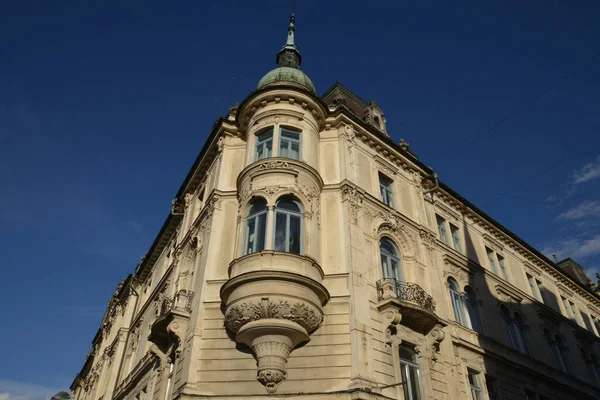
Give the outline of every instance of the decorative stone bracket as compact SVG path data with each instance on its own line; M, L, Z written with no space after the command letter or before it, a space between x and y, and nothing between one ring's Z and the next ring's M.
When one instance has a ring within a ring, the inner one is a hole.
M323 276L321 268L310 258L287 253L265 252L245 256L233 261L230 266L230 280L221 288L221 298L224 304L225 324L228 330L235 334L235 341L251 348L257 360L257 380L263 385L269 394L275 393L279 384L287 378L287 361L291 352L299 344L309 341L309 334L315 331L321 325L324 315L322 309L329 299L328 291L320 284Z

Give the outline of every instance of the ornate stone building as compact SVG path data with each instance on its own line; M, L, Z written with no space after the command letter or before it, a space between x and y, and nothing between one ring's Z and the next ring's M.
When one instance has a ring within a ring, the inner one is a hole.
M538 399L600 399L600 299L590 286L579 281L440 181L435 173L418 159L405 141L394 142L387 133L384 114L374 101L366 102L338 83L319 97L310 79L300 69L301 57L294 43L294 20L292 16L286 45L277 54L278 67L265 75L251 94L217 121L172 204L172 210L141 263L116 289L84 365L71 386L75 400L119 400L222 399L303 397L313 399Z

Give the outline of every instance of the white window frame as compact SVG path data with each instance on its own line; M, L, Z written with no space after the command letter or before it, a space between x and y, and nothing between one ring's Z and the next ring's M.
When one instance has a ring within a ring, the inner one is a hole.
M285 126L281 126L279 130L279 135L278 156L295 160L302 161L302 131L298 129ZM291 147L294 143L298 145L298 158L290 157ZM284 131L286 133L298 135L298 139L290 138L289 137L283 138ZM286 142L288 155L284 156L282 155L283 149L282 147L284 142Z
M394 208L394 192L393 188L394 184L394 181L382 173L378 173L380 191L381 201L389 207Z
M467 371L472 400L483 400L481 380L480 377L480 372L468 368ZM473 378L473 382L471 382L471 378Z
M421 371L418 362L414 362L410 360L403 359L400 355L400 347L410 348L414 355L416 360L418 357L414 349L414 346L407 344L402 343L398 347L398 354L400 369L400 377L404 385L402 385L404 393L404 400L423 400L424 396L421 380ZM409 373L411 368L416 369L418 382L416 382L417 388L419 394L418 399L413 398L413 388L415 384L412 380L411 374ZM408 381L404 381L404 376L406 376L407 380Z
M254 148L254 161L257 161L273 157L274 155L274 128L270 126L270 128L260 131L255 135L256 141ZM260 159L258 154L259 146L263 151L263 155ZM271 149L269 153L267 144L270 142L271 144ZM263 139L261 139L261 136L267 136L270 132L270 136Z

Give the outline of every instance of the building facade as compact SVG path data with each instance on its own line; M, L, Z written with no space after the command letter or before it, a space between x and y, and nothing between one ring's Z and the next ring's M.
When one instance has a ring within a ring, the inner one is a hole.
M374 101L366 102L337 82L320 97L309 78L300 69L301 57L294 43L295 27L292 15L286 44L277 55L277 68L264 75L254 92L216 121L205 144L177 194L172 209L141 264L116 289L83 367L70 387L75 400L134 400L278 398L299 397L314 399L538 399L600 399L600 298L591 286L578 281L439 180L436 173L420 161L405 142L395 143L387 133L384 114Z

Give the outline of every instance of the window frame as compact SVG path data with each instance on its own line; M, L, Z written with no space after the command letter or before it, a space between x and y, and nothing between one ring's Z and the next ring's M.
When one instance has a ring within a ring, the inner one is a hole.
M276 200L273 215L272 227L273 231L272 245L273 250L294 254L302 255L304 251L304 218L303 213L304 213L302 204L298 199L293 196L286 196L284 195ZM299 252L297 253L289 251L290 249L291 221L291 217L298 217L300 222L299 243ZM285 215L286 220L285 225L285 250L279 250L276 248L277 232L277 215ZM300 211L299 212L278 208L277 205L281 200L286 200L293 201L298 207Z
M287 126L280 126L279 131L279 140L277 156L279 157L291 159L299 161L303 160L302 159L302 130L295 128ZM294 143L298 145L298 158L290 157L289 155L290 149ZM287 149L288 155L286 156L282 155L282 145L284 141L287 142ZM298 135L298 139L289 138L289 137L284 138L284 133L294 134Z
M254 148L254 161L257 161L273 157L274 155L274 151L273 147L274 145L275 131L273 125L260 131L255 134L256 142ZM259 158L259 146L261 147L265 155ZM270 141L271 147L270 152L268 152L268 146L267 146ZM262 139L261 136L268 136L268 137Z
M393 187L394 181L382 173L380 171L378 174L379 181L380 193L381 201L389 207L394 208L394 192Z
M467 371L472 400L483 400L483 393L481 381L480 376L480 372L468 368Z
M260 252L266 249L267 244L266 240L268 227L268 202L263 197L255 197L248 202L246 207L247 207L248 212L246 216L244 228L243 247L242 255L247 255ZM252 251L248 252L249 228L249 223L252 219L254 223L254 231L255 239L253 243ZM262 249L258 250L258 237L260 217L264 215L263 225L264 223L264 236L262 239ZM264 202L264 208L257 212L250 214L249 213L256 202L260 202L258 201Z
M455 320L458 323L463 326L468 327L466 321L463 304L462 295L460 291L460 287L455 279L450 276L447 280L449 292ZM455 284L455 288L451 287Z
M445 218L436 213L436 220L438 231L439 237L441 242L448 246L450 246L450 244L448 232L448 228L446 227L447 221Z
M402 342L398 347L398 356L400 371L400 378L403 383L404 400L424 400L424 395L421 380L421 373L417 354L414 349L415 346L411 344ZM415 361L403 358L400 349L402 348L408 349L414 356ZM416 384L416 388L414 382L412 382L412 375L409 373L411 369L416 370L416 374L418 381ZM417 392L417 398L414 398L413 393L415 390L412 388L415 387Z
M382 268L382 274L383 278L390 278L395 280L398 282L404 282L404 277L402 265L402 261L400 253L398 247L394 241L390 238L386 236L382 236L379 240L379 249L380 257ZM391 254L386 250L382 246L382 242L389 243L394 251L395 254ZM396 262L396 266L397 276L389 276L393 269L393 264L390 262Z
M456 226L449 222L448 223L450 232L450 236L452 240L452 244L454 249L463 255L462 240L460 236L460 228Z

